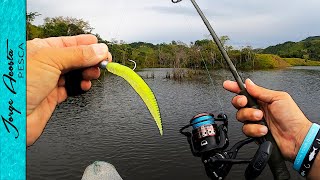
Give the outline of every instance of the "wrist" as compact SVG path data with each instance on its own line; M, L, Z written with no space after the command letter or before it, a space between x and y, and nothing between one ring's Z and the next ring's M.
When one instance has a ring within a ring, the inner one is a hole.
M320 125L313 123L307 134L304 139L303 142L300 147L297 155L294 162L293 167L296 171L297 171L304 177L309 174L312 166L313 168L313 162L314 164L316 158L319 151L320 145L318 141L319 141L320 137L320 133L319 128L320 130Z
M308 133L308 132L312 125L312 121L311 123L310 121L306 119L304 124L301 129L295 137L295 144L294 151L291 157L290 158L291 161L294 161L304 140L305 138Z
M320 153L318 153L318 154L315 161L312 166L310 171L308 175L307 174L307 179L320 179L320 174L318 171L317 173L317 169L319 172L320 166Z

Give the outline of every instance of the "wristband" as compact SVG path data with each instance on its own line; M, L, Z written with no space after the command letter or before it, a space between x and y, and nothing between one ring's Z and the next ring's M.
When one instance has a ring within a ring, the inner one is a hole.
M299 150L294 162L293 168L297 171L299 171L301 167L303 161L314 140L320 128L320 126L317 124L313 123L306 136Z
M305 177L309 172L315 160L320 149L320 132L319 130L314 140L312 145L307 154L306 157L305 157L299 172L301 175L301 176Z

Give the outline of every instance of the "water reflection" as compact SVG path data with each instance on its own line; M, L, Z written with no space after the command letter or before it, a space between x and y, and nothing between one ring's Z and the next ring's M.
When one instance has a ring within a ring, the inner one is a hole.
M200 112L212 112L217 114L224 110L228 115L230 120L229 128L231 145L244 138L241 131L242 125L234 120L236 111L230 104L230 100L234 95L222 89L222 81L233 78L228 71L222 70L213 71L212 76L215 84L210 84L208 77L204 76L196 81L175 81L164 78L169 69L146 69L140 72L143 77L154 72L154 78L145 79L153 91L158 101L163 121L164 135L160 137L156 126L150 114L140 98L126 82L118 77L107 75L101 83L97 82L93 83L93 90L80 97L70 99L58 107L41 137L34 146L27 149L27 179L80 179L85 167L96 160L106 161L114 164L121 176L125 179L207 179L200 159L192 156L185 138L178 133L179 128L187 123L191 117ZM309 119L319 122L319 108L313 107L320 107L320 67L314 68L300 68L280 70L245 72L240 74L245 78L249 77L258 84L269 88L288 91L297 102ZM235 165L227 179L242 179L246 165ZM256 145L252 144L245 150L239 151L239 157L245 157L252 156L256 150ZM259 179L272 179L271 172L267 168ZM291 171L293 179L301 179L297 173ZM219 105L217 95L221 99L223 109ZM288 163L290 170L292 164Z

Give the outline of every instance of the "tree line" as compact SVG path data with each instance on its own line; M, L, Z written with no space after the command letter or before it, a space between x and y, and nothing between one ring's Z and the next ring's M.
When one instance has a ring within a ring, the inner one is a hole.
M169 43L154 44L145 42L139 42L127 43L122 40L118 40L114 39L110 41L105 40L98 34L94 34L100 43L106 43L109 47L109 49L113 56L114 61L124 64L130 63L128 59L135 60L141 68L150 67L162 67L202 69L205 68L205 64L210 68L217 68L224 67L225 65L223 58L214 42L209 39L198 40L189 44L179 41L173 41ZM32 24L36 17L42 15L36 12L27 13L27 36L28 40L36 38L42 38L62 36L71 36L81 34L93 34L92 32L94 28L90 26L89 22L80 19L69 17L62 17L62 16L50 18L44 18L44 23L41 25L36 25ZM238 50L226 44L229 39L227 36L222 36L221 41L235 64L241 67L251 66L249 62L253 61L255 54L253 50L250 46Z
M27 36L28 40L36 38L42 38L62 36L71 36L81 34L93 34L97 37L99 42L107 44L115 62L130 66L131 64L127 59L131 59L137 62L139 68L153 67L151 68L160 67L181 68L204 69L206 65L209 69L216 68L223 68L227 66L216 44L210 39L204 39L195 41L188 44L180 41L174 41L167 43L154 44L146 42L139 42L127 43L122 40L113 39L110 41L105 40L98 34L93 33L94 28L90 26L89 22L80 19L69 17L64 17L60 16L51 18L47 17L42 25L34 25L33 22L37 16L42 15L36 12L27 13ZM227 45L229 39L228 36L222 36L220 39L222 43L236 67L242 69L246 69L259 68L259 53L264 53L263 50L255 50L250 46L239 49L235 49L233 46ZM272 49L271 53L276 54ZM304 58L309 58L309 56Z

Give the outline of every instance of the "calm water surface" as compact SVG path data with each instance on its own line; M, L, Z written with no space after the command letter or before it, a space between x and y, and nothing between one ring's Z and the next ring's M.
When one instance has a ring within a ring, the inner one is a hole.
M185 81L181 82L165 79L166 72L171 69L146 69L140 72L156 95L160 107L164 130L164 134L161 138L157 128L145 106L139 97L129 85L121 78L108 75L101 83L94 82L93 87L89 92L78 98L71 98L57 108L40 139L31 147L27 151L27 178L31 180L44 179L80 179L85 167L97 160L110 162L115 166L122 177L127 180L133 179L138 180L145 179L152 180L165 179L204 180L208 179L200 159L192 156L185 138L178 133L179 128L186 124L191 117L201 112L211 112L217 114L224 110L229 116L229 134L231 145L244 138L241 131L242 125L234 119L236 111L231 105L230 100L234 95L222 89L222 82L227 79L232 79L230 72L223 70L213 72L214 86L208 81L208 75L197 81ZM320 67L296 67L290 69L266 71L245 72L240 74L245 78L250 78L258 84L272 89L288 91L309 119L319 123L320 117L319 111L320 105ZM234 165L227 179L242 179L246 165ZM255 153L257 146L253 144L239 151L239 157L250 157ZM259 179L272 179L272 175L267 167ZM291 170L292 163L288 163L292 179L301 179L298 174ZM156 74L154 79L146 79L152 73ZM220 99L222 108L219 104Z

